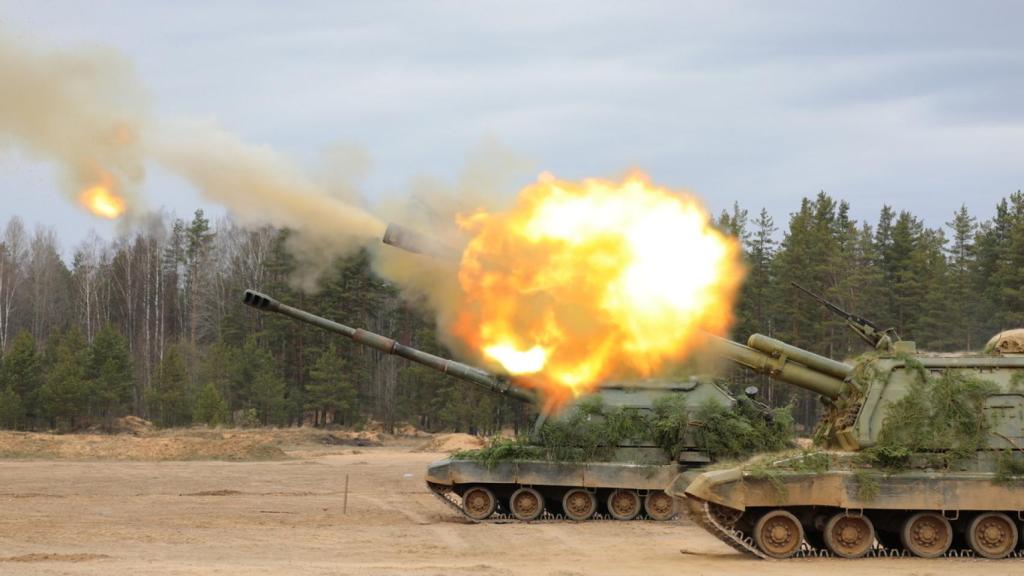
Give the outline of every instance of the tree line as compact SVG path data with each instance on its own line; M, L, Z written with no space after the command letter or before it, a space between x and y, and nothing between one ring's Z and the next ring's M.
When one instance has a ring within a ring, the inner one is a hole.
M718 226L741 240L749 270L737 308L736 334L764 333L835 359L851 358L867 350L861 340L828 310L790 285L794 282L813 290L847 310L870 319L883 328L894 327L902 339L915 341L920 349L935 351L979 350L999 331L1024 326L1024 194L1019 190L996 203L994 217L980 221L961 205L942 226L930 227L912 213L883 206L876 222L858 222L850 217L850 205L823 192L812 198L804 198L790 218L780 241L776 241L777 226L765 209L753 217L737 204L717 218ZM798 403L797 420L809 427L817 417L817 401L810 394L735 370L732 379L741 381L760 380L773 406L793 400Z
M110 426L117 417L134 414L168 427L195 423L240 425L357 424L371 418L392 427L405 422L430 430L448 429L492 432L503 426L524 424L527 408L476 387L283 318L256 314L239 304L240 290L254 286L322 316L378 332L438 355L451 356L438 340L431 312L403 298L398 289L373 273L366 250L336 259L320 277L315 292L307 294L292 287L297 264L288 249L289 230L242 228L226 218L213 223L199 210L188 220L160 213L132 231L108 241L92 234L63 259L56 231L41 227L30 230L15 216L3 228L0 251L0 427L23 429L73 429L85 426ZM764 208L754 216L737 204L714 219L716 225L741 241L748 272L737 307L736 336L761 332L833 358L848 358L865 350L855 335L817 303L789 287L794 281L881 325L890 326L922 348L939 351L978 349L998 330L1024 326L1024 194L1018 191L999 201L992 217L981 221L962 206L942 225L930 227L912 213L883 206L875 223L851 219L849 205L823 192L802 201L782 231ZM795 402L797 420L809 426L817 416L817 403L809 394L736 370L726 376L737 388L756 381L772 406Z

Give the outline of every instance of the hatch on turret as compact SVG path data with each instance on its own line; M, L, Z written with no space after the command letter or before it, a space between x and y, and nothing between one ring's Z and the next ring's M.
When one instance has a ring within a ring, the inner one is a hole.
M984 409L989 427L990 436L988 443L990 447L1006 449L1020 449L1024 444L1024 396L1017 393L997 394L986 398Z

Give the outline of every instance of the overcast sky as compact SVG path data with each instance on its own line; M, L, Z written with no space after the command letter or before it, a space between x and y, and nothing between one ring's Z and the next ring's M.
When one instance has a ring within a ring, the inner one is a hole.
M529 161L518 180L524 185L545 169L563 178L621 175L628 168L643 168L658 184L694 190L716 212L737 200L753 213L765 205L782 226L801 198L823 190L852 202L854 216L874 221L882 203L914 212L936 227L964 202L979 216L990 217L995 201L1024 186L1024 2L554 2L185 2L0 0L0 27L43 46L72 48L83 44L112 46L132 58L157 116L213 118L251 142L267 144L305 164L314 164L325 148L340 142L366 150L373 162L363 187L371 197L408 188L410 181L425 174L453 180L480 141L495 140ZM91 227L108 236L114 228L81 212L60 194L52 166L0 146L0 220L14 215L58 228L66 244L78 242ZM153 169L144 188L151 204L187 214L204 203L186 183Z

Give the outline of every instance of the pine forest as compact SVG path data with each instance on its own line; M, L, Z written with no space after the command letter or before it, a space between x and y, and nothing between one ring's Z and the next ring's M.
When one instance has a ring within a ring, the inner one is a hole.
M254 287L329 319L381 333L438 355L452 355L439 341L431 310L403 298L397 288L375 275L366 249L337 260L321 274L316 291L301 292L291 282L296 264L287 249L288 230L242 228L226 218L213 223L199 210L189 220L163 216L111 241L95 235L66 251L55 229L31 228L15 216L0 231L0 428L65 430L106 425L130 413L169 427L196 424L237 426L361 425L372 419L391 429L405 423L430 431L449 430L485 433L526 424L530 409L475 387L285 319L261 315L241 305L242 290ZM747 268L732 334L738 341L757 331L840 360L866 351L860 340L822 306L790 286L793 281L916 342L919 348L936 351L978 350L999 330L1024 326L1024 194L1018 191L999 202L990 218L979 219L962 206L943 223L926 223L911 213L884 206L873 223L852 220L849 204L823 193L802 200L785 224L776 223L764 208L755 214L738 205L716 217L717 226L742 241ZM722 377L735 390L752 383L760 387L762 399L775 407L792 403L797 421L807 428L817 419L818 403L810 394L735 369Z

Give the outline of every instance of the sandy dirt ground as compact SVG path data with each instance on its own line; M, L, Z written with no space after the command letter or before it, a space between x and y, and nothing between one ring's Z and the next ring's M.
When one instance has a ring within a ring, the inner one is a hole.
M655 574L866 575L1024 574L1022 561L884 559L761 561L740 556L684 520L666 523L616 522L473 525L463 521L426 491L422 477L427 464L445 454L421 451L431 444L408 439L374 447L325 446L323 442L277 442L287 457L260 461L154 461L38 459L0 459L0 574L35 575L68 574L107 575L185 574L420 575L526 575ZM347 514L342 511L345 474L350 480Z

